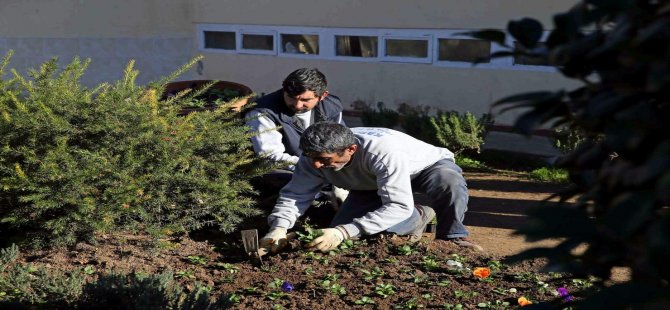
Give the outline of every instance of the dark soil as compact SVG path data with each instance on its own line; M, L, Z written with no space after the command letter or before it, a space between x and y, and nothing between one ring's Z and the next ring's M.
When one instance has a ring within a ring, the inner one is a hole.
M461 304L464 309L489 308L515 308L519 297L523 296L536 303L540 301L554 301L559 305L562 301L553 294L558 287L566 287L571 292L577 290L570 279L559 275L539 273L543 263L538 260L528 261L515 265L498 263L506 257L531 246L522 239L511 235L511 230L526 221L522 211L563 187L559 185L536 184L512 174L470 173L465 175L469 182L471 197L466 223L471 230L471 239L485 247L486 253L473 252L443 241L434 241L431 234L425 233L423 241L411 246L411 253L403 253L404 238L392 235L379 235L354 242L350 248L328 254L308 252L296 239L285 252L265 258L262 265L253 263L244 252L238 233L225 235L214 231L204 231L171 239L155 240L147 236L118 233L98 236L97 244L81 243L73 247L26 253L23 260L52 269L69 270L90 266L97 272L115 271L153 273L172 271L188 291L198 282L211 286L214 298L228 298L233 308L246 309L267 309L283 307L287 309L342 309L366 307L380 309L425 307L446 309ZM474 277L472 270L477 267L490 267L491 275L485 279ZM247 223L242 229L259 228L261 237L267 228ZM293 285L293 290L285 292L279 287L284 281ZM380 289L385 286L394 290L383 296ZM360 305L366 296L375 304Z

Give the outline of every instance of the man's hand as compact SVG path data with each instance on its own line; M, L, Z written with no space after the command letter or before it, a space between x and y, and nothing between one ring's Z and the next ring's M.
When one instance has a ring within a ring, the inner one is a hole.
M259 255L261 256L265 255L269 253L275 253L282 249L288 244L287 229L280 227L272 227L269 231L263 238L259 240Z
M334 249L345 239L345 235L340 229L336 228L326 228L321 230L323 234L315 239L306 246L309 248L314 247L319 250L323 252L327 252Z

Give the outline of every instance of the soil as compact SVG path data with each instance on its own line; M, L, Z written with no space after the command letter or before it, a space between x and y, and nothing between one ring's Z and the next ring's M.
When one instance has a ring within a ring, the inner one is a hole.
M71 248L54 249L25 254L23 260L52 269L69 270L91 266L96 271L117 271L155 273L171 270L187 289L192 289L197 281L210 286L214 297L231 299L231 307L242 309L266 309L283 307L289 309L343 309L364 307L380 309L424 307L441 308L461 304L464 309L518 307L517 299L523 296L536 303L540 301L563 302L551 293L561 286L575 292L574 284L568 277L540 273L543 262L539 260L528 261L514 265L496 263L508 256L530 247L555 245L557 241L545 241L541 243L528 243L521 237L512 235L513 230L526 222L524 211L561 189L562 185L536 183L511 172L470 172L466 174L471 196L465 222L471 233L470 239L485 248L485 253L460 248L450 243L432 240L432 234L426 232L422 241L409 247L413 250L408 254L401 251L406 239L392 235L380 235L354 242L351 248L330 254L312 253L302 248L297 240L293 242L291 248L279 254L264 258L263 265L256 264L245 254L238 233L226 235L212 231L203 231L157 242L145 236L119 233L98 236L97 244L80 243ZM472 270L477 267L490 267L491 275L485 279L474 277ZM293 285L293 290L285 293L277 285L285 281ZM384 295L376 292L385 285L391 285L394 292ZM365 295L374 304L360 305ZM537 283L538 279L547 282L547 287ZM259 232L261 236L267 228L261 228ZM240 229L257 228L252 225Z

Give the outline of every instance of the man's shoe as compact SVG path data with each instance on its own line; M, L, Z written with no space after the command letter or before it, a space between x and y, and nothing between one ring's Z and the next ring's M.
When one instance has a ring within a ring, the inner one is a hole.
M426 206L420 205L415 205L421 215L421 221L414 230L410 233L408 241L410 243L416 243L422 238L422 234L425 232L427 225L431 222L435 215L435 211L431 208Z
M463 237L458 237L460 238L454 238L448 239L446 240L455 244L460 247L473 249L473 250L481 252L484 252L484 249L480 246L474 243Z

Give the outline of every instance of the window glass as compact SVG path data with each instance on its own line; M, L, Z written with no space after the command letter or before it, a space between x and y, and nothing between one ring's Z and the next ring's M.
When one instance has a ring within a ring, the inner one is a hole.
M490 61L490 50L491 46L490 42L481 40L451 39L438 39L439 46L438 55L438 60L443 61L455 61L472 62L480 60L480 62L489 63Z
M319 54L319 35L287 34L281 34L281 46L282 52L286 53L301 54Z
M377 57L378 38L373 36L355 36L335 35L336 45L336 55L339 56L362 57Z
M230 50L236 50L236 43L235 32L208 31L204 31L205 48L210 48Z
M397 39L386 39L385 42L386 52L386 56L401 57L424 58L428 57L428 40Z
M527 65L546 66L550 66L547 59L543 57L537 57L521 55L514 55L514 65ZM538 43L534 50L541 51L546 50L546 43ZM525 48L517 42L515 42L515 47L519 50L531 52Z
M266 50L270 51L274 50L274 35L258 34L242 34L242 48L252 50Z

